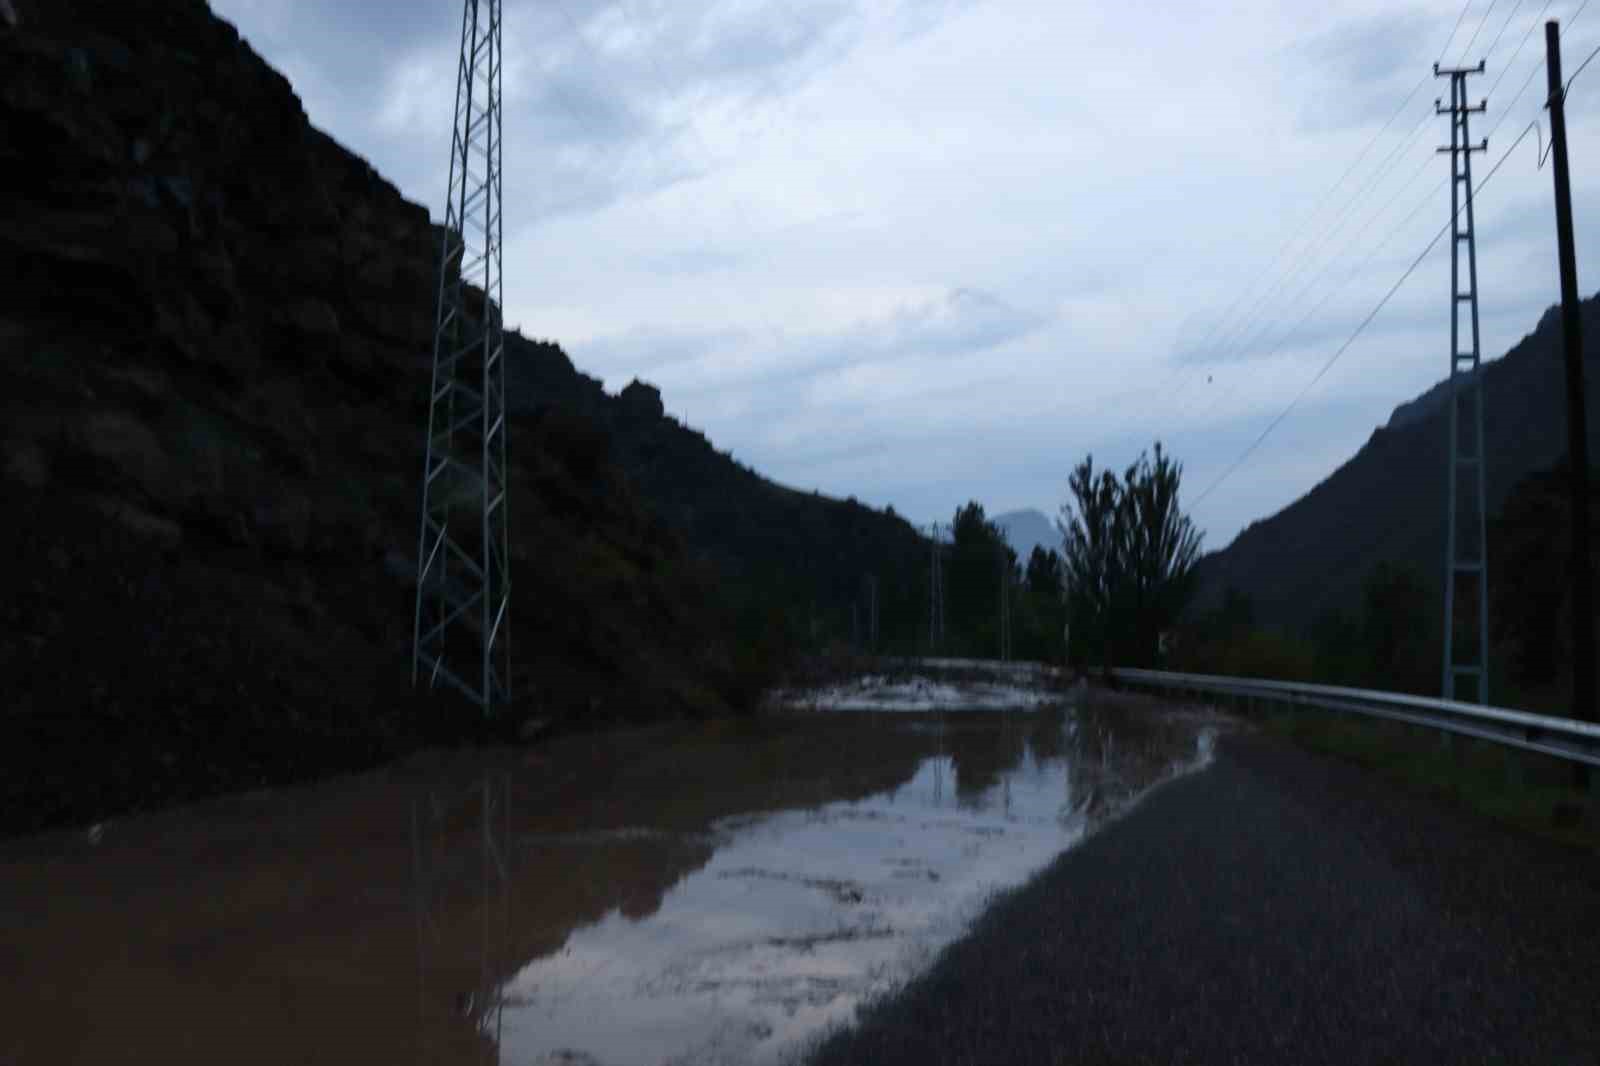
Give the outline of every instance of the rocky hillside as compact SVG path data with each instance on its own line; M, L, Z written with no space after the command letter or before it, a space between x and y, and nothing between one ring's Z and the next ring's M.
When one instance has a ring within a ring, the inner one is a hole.
M472 713L441 698L414 700L408 674L421 447L439 231L365 162L310 126L293 88L200 0L14 0L15 20L0 18L0 346L6 365L0 487L11 520L0 525L6 615L0 650L6 697L0 712L0 832L92 818L134 806L367 764L417 743L432 721L469 722ZM513 415L511 480L517 719L723 713L749 702L751 680L739 672L732 627L680 534L646 505L589 421L530 403ZM583 381L566 363L563 386L574 396Z
M1399 407L1355 455L1310 492L1274 516L1251 524L1228 547L1205 557L1200 563L1201 589L1194 608L1202 612L1217 606L1230 586L1251 597L1257 621L1302 632L1320 616L1334 610L1356 611L1364 579L1381 560L1412 567L1438 590L1443 565L1448 402L1443 384ZM1564 455L1566 444L1565 383L1559 318L1552 307L1541 318L1535 330L1499 359L1485 365L1486 500L1492 520L1515 486L1530 474L1549 468ZM1591 459L1600 456L1600 299L1584 300L1585 372ZM1497 561L1491 553L1490 585L1495 588Z
M667 413L659 389L637 379L614 395L605 392L598 381L579 372L558 344L508 337L508 400L514 409L535 413L552 411L571 435L618 463L655 512L719 575L719 595L736 611L743 627L779 628L786 643L814 648L856 640L855 608L865 617L864 578L878 578L880 649L905 652L926 650L929 541L891 508L880 512L853 499L841 500L780 486L716 448L706 436Z

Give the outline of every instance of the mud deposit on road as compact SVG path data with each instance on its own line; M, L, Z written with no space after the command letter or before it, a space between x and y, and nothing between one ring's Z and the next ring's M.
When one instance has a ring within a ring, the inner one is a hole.
M1201 760L1214 721L1093 693L1026 712L773 713L745 720L567 738L530 751L428 753L382 771L301 788L236 797L84 830L0 844L0 964L9 1020L0 1035L0 1061L325 1062L459 1061L644 1063L774 1061L927 965L997 891L1021 881L1149 786ZM506 867L502 882L483 851L482 781L496 784L491 856ZM431 874L420 956L414 854ZM413 839L412 806L421 799L422 847Z

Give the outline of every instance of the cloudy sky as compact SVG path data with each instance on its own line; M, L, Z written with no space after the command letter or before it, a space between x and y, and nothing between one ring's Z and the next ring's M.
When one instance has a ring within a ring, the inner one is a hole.
M1159 438L1185 463L1185 495L1212 548L1295 499L1351 455L1392 410L1448 372L1449 240L1444 238L1324 376L1311 382L1449 219L1448 120L1432 114L1449 81L1431 77L1431 63L1488 60L1469 93L1490 103L1471 129L1490 149L1472 160L1479 180L1539 115L1545 85L1542 16L1562 19L1569 73L1600 43L1600 14L1577 0L1381 0L1065 3L1060 0L505 0L506 320L529 336L554 339L613 392L637 376L661 386L668 410L771 478L934 521L974 497L994 511L1060 508L1069 467L1087 453L1118 467ZM409 196L442 215L461 7L459 0L211 0L298 89L312 121L367 158ZM1550 168L1538 168L1538 132L1528 133L1476 198L1484 355L1497 357L1524 335L1558 294ZM1600 71L1596 62L1568 95L1581 292L1596 291L1600 257ZM1254 452L1239 458L1298 395L1301 399Z

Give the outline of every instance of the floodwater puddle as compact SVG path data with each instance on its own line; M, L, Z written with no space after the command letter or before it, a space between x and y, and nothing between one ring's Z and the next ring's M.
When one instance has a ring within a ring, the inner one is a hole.
M776 1062L796 1055L830 1026L849 1023L857 1005L914 977L981 911L993 894L1023 881L1158 781L1203 762L1216 719L1137 697L1055 689L1043 673L954 662L923 670L890 671L890 683L967 692L983 684L1029 690L1028 709L786 710L725 722L685 723L558 738L536 748L426 753L371 773L218 800L0 844L0 983L8 998L0 1062L146 1060L181 1064L382 1061L560 1063Z
M653 914L633 918L614 910L597 923L573 931L561 949L524 967L506 986L511 1002L500 1029L505 1061L540 1063L773 1063L791 1058L831 1027L849 1023L861 1002L890 992L930 964L940 949L962 933L995 893L1020 884L1153 783L1206 761L1211 729L1148 723L1142 731L1098 708L1059 708L1031 713L957 712L863 724L930 746L906 781L864 797L718 822L721 838L707 862L668 890Z

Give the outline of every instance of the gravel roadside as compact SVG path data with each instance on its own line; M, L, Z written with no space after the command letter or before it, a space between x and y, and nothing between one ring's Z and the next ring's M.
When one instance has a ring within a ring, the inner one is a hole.
M846 1063L1600 1063L1600 860L1522 835L1384 782L1363 770L1255 734L1224 736L1211 768L1162 787L1120 820L1064 855L1041 876L1000 901L927 974L819 1047L812 1066Z

